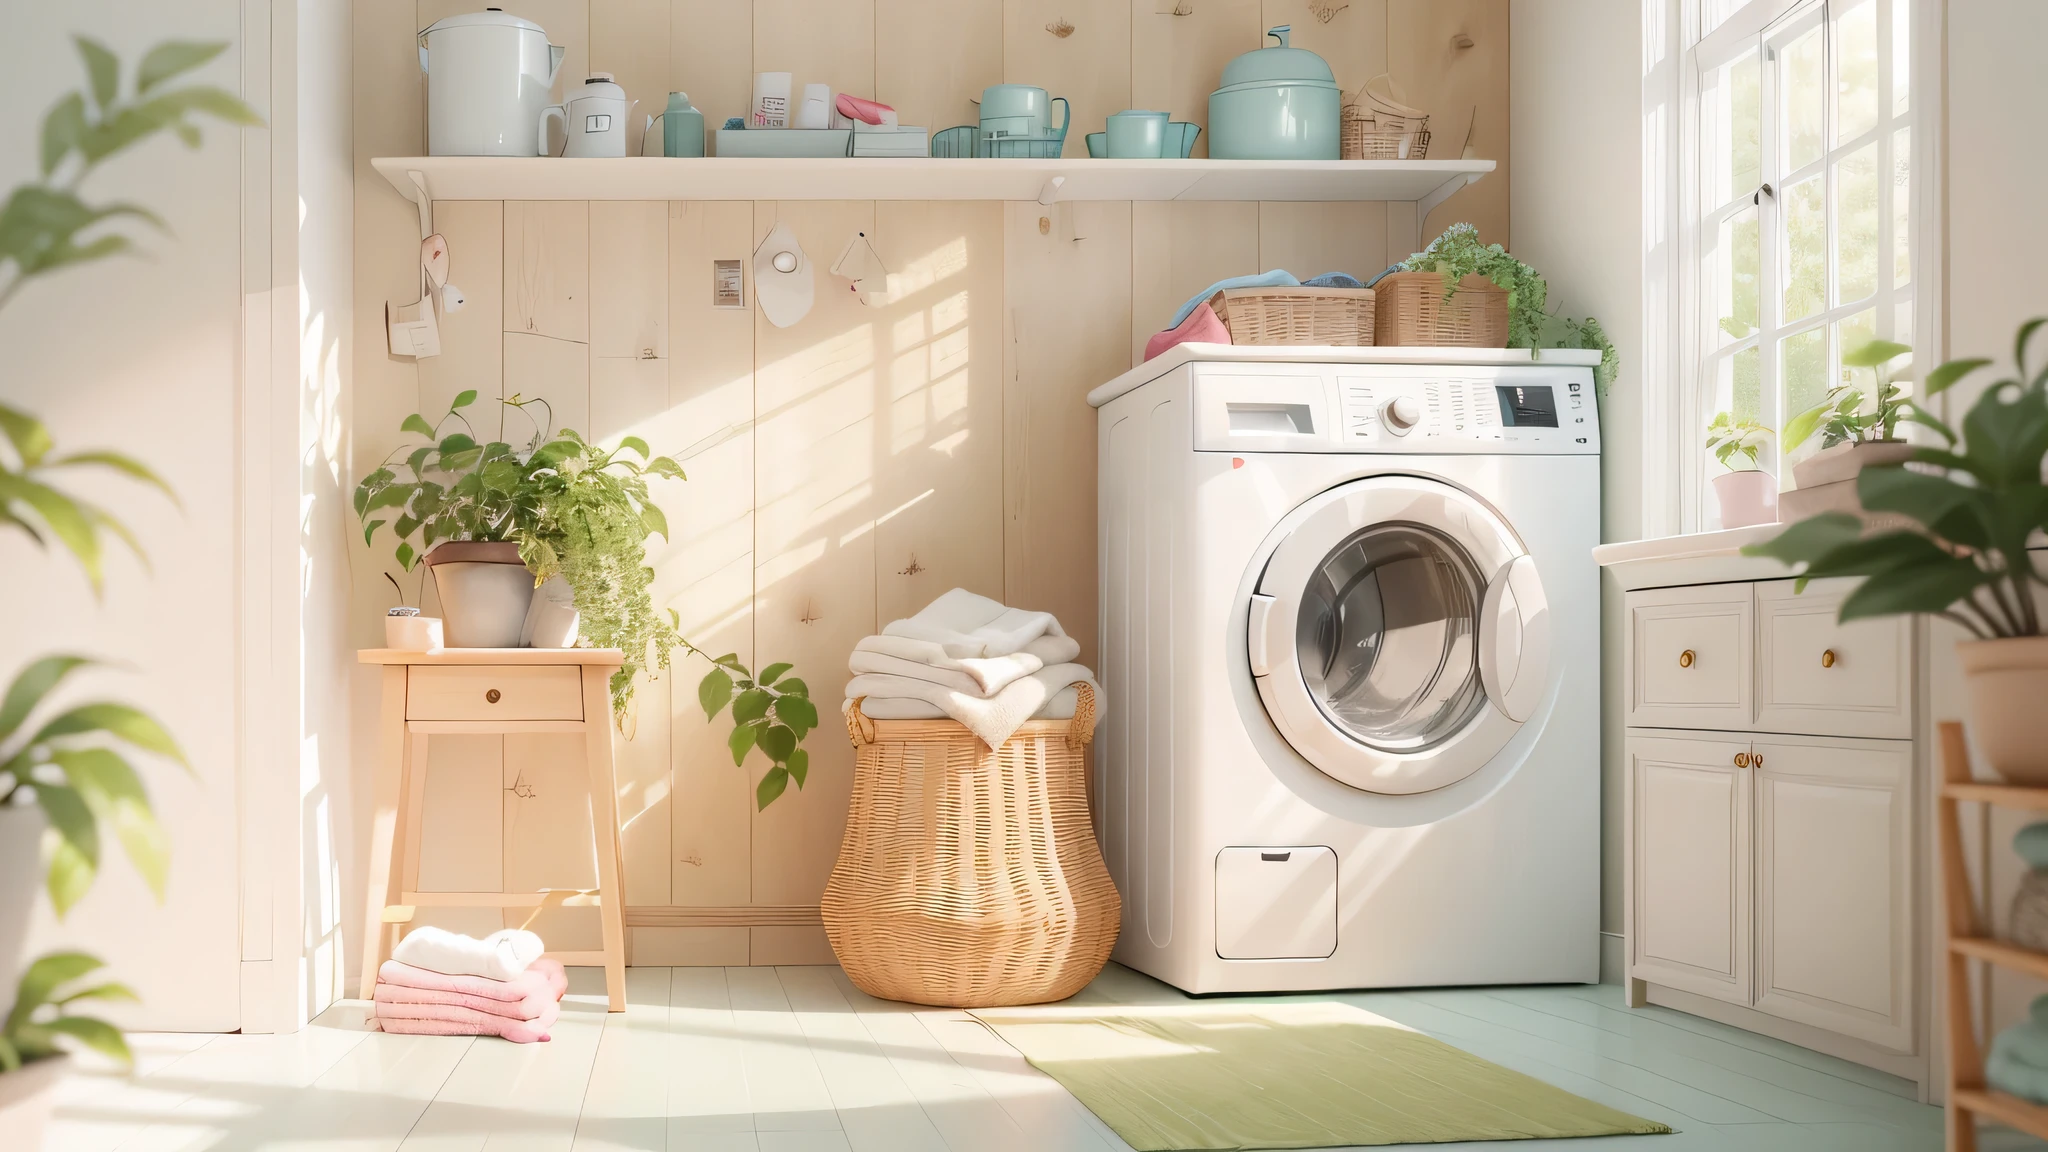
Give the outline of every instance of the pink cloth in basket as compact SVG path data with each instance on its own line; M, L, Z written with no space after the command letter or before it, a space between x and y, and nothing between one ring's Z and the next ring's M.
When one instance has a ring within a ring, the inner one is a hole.
M1143 359L1148 360L1179 344L1194 342L1224 344L1232 344L1230 332L1207 301L1195 307L1179 325L1155 334L1149 338Z
M544 957L537 960L521 975L508 982L470 975L447 975L395 961L385 961L378 971L378 984L404 989L479 997L496 1001L523 1002L540 996L556 1002L565 994L567 983L565 969L558 961ZM418 1000L416 996L404 995L397 999Z
M559 1003L548 1004L539 1018L523 1021L488 1012L448 1005L397 1003L380 1000L376 1005L376 1020L382 1031L398 1034L481 1036L497 1036L518 1044L550 1041L550 1030L559 1017Z

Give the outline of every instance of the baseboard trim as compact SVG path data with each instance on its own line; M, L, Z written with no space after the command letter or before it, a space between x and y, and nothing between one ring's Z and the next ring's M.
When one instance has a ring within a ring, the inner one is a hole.
M715 927L805 927L822 925L819 906L629 906L623 910L625 927L656 927L679 928Z
M1602 931L1600 935L1599 950L1599 983L1619 985L1625 983L1626 971L1624 940L1620 934Z

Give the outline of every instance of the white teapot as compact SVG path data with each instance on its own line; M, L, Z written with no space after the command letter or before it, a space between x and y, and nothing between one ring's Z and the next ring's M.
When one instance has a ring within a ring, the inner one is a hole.
M543 110L539 124L538 152L549 155L547 140L549 118L559 116L563 119L566 140L563 155L569 157L624 157L628 155L628 125L637 101L628 99L610 73L593 73L576 95L559 105L552 105ZM638 140L651 125L653 117L649 116L634 139Z

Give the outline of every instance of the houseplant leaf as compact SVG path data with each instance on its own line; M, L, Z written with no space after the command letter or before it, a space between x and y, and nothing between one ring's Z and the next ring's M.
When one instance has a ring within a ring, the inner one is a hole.
M733 684L731 676L722 668L714 667L712 671L703 677L698 687L700 705L705 712L707 721L713 719L731 699L733 694Z
M33 739L38 744L63 736L94 732L104 732L137 747L169 758L190 771L191 765L178 745L158 722L136 708L115 702L96 702L73 707L45 724Z
M35 787L37 801L56 835L49 853L45 885L60 920L90 888L97 873L100 851L97 821L81 795L74 789L58 784L37 783Z
M790 772L784 767L778 766L770 769L757 784L756 794L757 800L757 810L763 810L785 791L790 778Z
M0 743L13 735L40 701L71 672L93 662L85 657L59 654L40 658L21 670L9 686L4 699L0 699Z

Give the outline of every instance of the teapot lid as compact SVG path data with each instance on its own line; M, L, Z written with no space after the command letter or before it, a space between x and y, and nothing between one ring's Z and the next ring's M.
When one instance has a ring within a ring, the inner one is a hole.
M1266 47L1239 55L1224 67L1221 78L1221 87L1260 82L1293 81L1334 85L1334 75L1328 64L1317 53L1289 46L1290 24L1270 28L1265 35L1279 41L1279 45Z
M439 29L476 26L495 27L505 27L545 34L541 26L531 21L506 13L502 8L492 7L479 12L466 13L448 17L434 23L420 32L422 36Z

